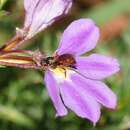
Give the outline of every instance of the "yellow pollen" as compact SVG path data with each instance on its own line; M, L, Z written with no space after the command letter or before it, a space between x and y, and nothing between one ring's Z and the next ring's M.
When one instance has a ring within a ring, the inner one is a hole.
M64 68L58 67L54 69L52 69L52 70L54 74L55 75L63 79L67 78L67 71L66 73L67 69L68 68Z
M71 82L71 80L70 76L74 73L75 73L75 72L71 70L67 67L58 67L54 69L51 69L51 71L52 71L55 78L58 83L61 83L65 81L65 80Z

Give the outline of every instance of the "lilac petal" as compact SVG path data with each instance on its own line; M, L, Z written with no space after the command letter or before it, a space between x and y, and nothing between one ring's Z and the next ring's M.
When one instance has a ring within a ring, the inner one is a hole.
M76 85L76 84L74 85L73 83L65 82L61 85L60 89L61 93L61 95L66 106L76 113L79 116L83 118L86 118L92 121L94 125L95 125L98 120L99 120L100 114L100 107L99 105L92 96L88 95L90 94L86 92L88 91L83 91L82 87Z
M48 70L45 74L45 80L44 78L46 85L49 95L51 98L57 112L56 116L57 115L58 116L62 116L67 115L67 110L63 104L60 96L59 89L53 76L51 72L49 71Z
M77 20L71 23L67 29L65 30L61 39L61 40L58 50L57 48L57 52L59 55L67 53L75 55L79 55L83 54L88 51L93 50L91 49L95 48L97 42L99 38L99 29L91 19L79 19L81 20Z
M71 77L71 78L76 85L77 83L77 86L79 86L83 88L83 91L87 92L100 103L106 107L114 109L116 106L117 102L117 98L115 94L106 86L103 82L94 80L87 79L77 74L76 74Z
M24 0L24 7L26 11L33 11L35 7L40 0Z
M24 6L26 13L25 20L25 24L24 22L25 26L24 24L25 28L30 26L32 22L33 17L36 7L37 9L38 2L41 0L24 0Z
M87 77L91 79L102 79L112 75L113 74L119 71L120 70L118 61L117 60L117 59L110 57L105 56L97 54L93 54L87 57L77 57L76 59L77 65L77 69L83 74Z
M25 24L26 27L30 25L30 28L28 36L29 38L31 37L45 28L51 24L56 20L56 18L67 13L70 8L72 4L72 0L28 0L30 1L25 0L25 9L27 13L26 15ZM29 7L29 3L31 4Z

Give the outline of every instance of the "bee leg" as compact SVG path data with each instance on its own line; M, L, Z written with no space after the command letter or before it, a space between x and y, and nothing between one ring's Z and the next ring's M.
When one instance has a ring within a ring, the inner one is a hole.
M67 73L65 68L63 68L65 76L65 79L67 77Z

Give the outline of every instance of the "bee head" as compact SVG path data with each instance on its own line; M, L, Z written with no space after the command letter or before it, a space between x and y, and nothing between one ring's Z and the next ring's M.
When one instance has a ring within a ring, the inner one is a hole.
M41 61L41 65L44 66L50 66L50 67L54 66L55 61L54 58L55 57L45 57L47 58L43 58Z

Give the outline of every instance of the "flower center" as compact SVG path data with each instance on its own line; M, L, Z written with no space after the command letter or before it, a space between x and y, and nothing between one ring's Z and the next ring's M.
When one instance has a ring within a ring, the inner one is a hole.
M60 67L58 67L54 69L51 69L52 73L53 71L54 76L58 83L60 83L66 80L70 80L70 78L71 74L75 73L75 72L66 67L62 68Z

